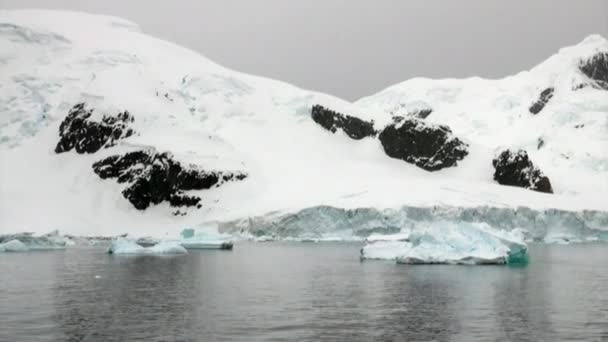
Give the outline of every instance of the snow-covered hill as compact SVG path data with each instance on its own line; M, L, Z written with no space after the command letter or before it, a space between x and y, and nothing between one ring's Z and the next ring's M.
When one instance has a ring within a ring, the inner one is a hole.
M268 222L277 217L297 220L299 211L324 206L347 209L370 208L379 211L405 207L508 208L523 206L541 211L550 208L574 211L591 210L608 211L608 91L581 70L580 64L608 50L608 41L593 35L574 47L566 48L528 72L498 80L479 79L451 80L413 79L353 103L276 81L228 70L194 52L142 33L136 24L117 18L72 12L25 10L0 12L0 233L27 231L45 232L55 229L74 234L103 235L128 232L138 235L175 234L185 227L214 221L231 222L253 220ZM398 131L402 127L393 116L408 116L425 109L433 110L425 119L415 119L417 127L448 126L468 152L453 165L431 172L406 161L388 157L378 132L392 123ZM554 195L503 185L493 180L492 159L505 148L528 150L531 161L551 179ZM310 117L314 104L371 124L370 136L355 140L338 128L334 135ZM140 178L169 168L172 179L154 183L170 192L160 194L138 193L150 205L143 209L121 192L143 192L150 182L138 183ZM83 145L82 136L94 133L103 146L84 153L79 147L59 148L60 128L71 126L73 142ZM83 116L71 125L62 125L73 106L84 102ZM125 130L111 142L105 132L114 137L118 113L129 112ZM174 196L198 197L200 206L172 207ZM549 87L551 95L545 93L542 110L534 115L529 109ZM220 177L210 187L201 185L200 175ZM116 161L130 151L130 162L118 167Z

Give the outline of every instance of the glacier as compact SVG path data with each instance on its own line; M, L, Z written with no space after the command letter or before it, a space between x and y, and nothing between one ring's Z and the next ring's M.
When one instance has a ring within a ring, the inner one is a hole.
M24 243L19 240L15 239L6 242L0 243L0 252L25 252L29 251L29 249Z
M603 211L571 211L551 209L543 210L535 210L524 207L515 208L477 207L451 207L447 206L425 207L414 207L406 206L396 209L390 208L386 209L368 208L346 209L327 206L318 206L287 214L273 214L231 221L208 223L220 232L248 238L258 238L280 240L320 240L331 238L354 241L366 239L369 241L399 238L398 233L411 231L417 227L427 227L439 222L482 224L487 224L495 229L507 232L522 230L526 241L552 243L561 241L566 242L608 241L608 213Z
M505 231L524 230L526 241L561 243L607 240L608 223L608 92L580 66L608 50L608 41L596 34L561 50L527 71L499 79L442 79L414 78L353 102L281 82L230 70L191 50L146 34L136 24L121 18L75 12L40 10L0 10L0 177L0 235L31 230L38 234L56 229L74 236L149 236L161 242L165 236L176 236L185 227L197 228L214 224L214 233L257 240L289 240L308 241L363 240L373 234L390 235L439 222L485 224ZM378 132L398 119L414 117L429 126L445 125L468 146L468 154L454 166L431 172L385 154L380 140L365 136L353 141L342 129L332 133L315 123L310 113L318 105L368 123ZM200 199L200 207L175 208L175 197L135 208L122 194L146 176L103 179L92 168L95 163L134 152L167 156L187 170L203 169L213 176L232 169L248 175L245 179L216 186L178 187L180 197ZM104 114L111 116L128 111L135 119L128 125L134 132L93 153L53 152L60 138L60 127L71 108L81 103L94 110L91 120L102 123ZM505 149L524 150L550 180L554 194L537 193L523 188L499 185L493 178L492 158ZM530 107L539 101L543 104L532 113Z
M519 265L528 263L528 256L527 247L521 230L506 232L495 229L486 224L460 223L452 223L438 221L427 227L418 227L412 230L405 241L377 241L371 242L361 249L361 259L383 259L394 260L400 264L502 264Z
M0 235L0 252L5 251L20 252L42 250L60 250L65 248L74 244L72 240L65 236L59 234L59 231L55 231L41 235L36 235L32 233L21 233L4 235Z

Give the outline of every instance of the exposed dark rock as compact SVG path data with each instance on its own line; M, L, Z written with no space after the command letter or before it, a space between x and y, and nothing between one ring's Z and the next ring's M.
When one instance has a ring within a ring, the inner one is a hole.
M495 169L494 178L499 184L514 186L530 189L536 191L548 193L553 193L553 191L549 178L544 175L541 170L535 167L529 158L527 152L523 150L514 151L510 150L505 150L498 155L492 162Z
M468 145L453 135L449 127L442 125L431 125L419 119L401 118L395 117L393 124L388 125L385 129L380 132L379 137L386 154L393 158L401 159L405 161L416 165L428 171L435 171L447 167L455 166L459 160L461 160L468 155Z
M313 105L311 115L314 121L326 129L334 133L339 129L342 129L347 135L353 139L359 140L368 137L375 136L377 133L373 126L373 122L367 122L358 118L342 114L331 110L319 105Z
M410 115L418 118L423 119L427 118L433 111L432 109L423 109L415 111L411 113L410 114Z
M608 52L604 52L602 53L598 53L586 60L580 63L579 68L585 75L594 80L598 87L605 90L608 90Z
M538 150L542 148L544 146L545 142L543 138L541 137L540 136L537 140L537 148Z
M538 114L546 105L553 96L554 91L554 87L549 87L542 91L537 100L530 106L529 111L533 114Z
M241 180L247 177L245 173L235 172L206 171L193 167L185 167L179 162L174 160L169 153L151 153L143 151L137 151L119 155L111 156L93 164L94 172L103 179L116 178L118 183L131 183L122 191L123 196L131 202L136 209L143 210L153 204L158 204L164 201L175 207L190 206L201 207L200 197L186 195L183 191L194 190L202 190L210 188L231 180Z
M103 116L101 122L90 120L94 109L86 109L85 103L81 103L74 106L60 125L59 133L60 139L55 149L56 153L66 152L75 149L77 153L94 153L103 147L108 147L114 145L115 141L131 136L135 132L127 126L135 120L127 110L115 116Z

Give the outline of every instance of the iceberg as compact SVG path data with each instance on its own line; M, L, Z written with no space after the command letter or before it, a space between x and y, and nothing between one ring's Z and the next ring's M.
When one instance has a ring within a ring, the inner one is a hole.
M0 235L0 247L1 245L0 251L6 251L19 252L35 250L52 250L63 249L67 246L73 243L70 239L60 235L58 231L54 231L47 234L39 236L36 236L31 233L21 233L6 235ZM6 248L12 249L10 251Z
M177 242L173 241L162 241L151 247L144 247L131 240L123 238L118 238L113 240L108 250L108 254L131 255L165 255L188 254L187 250Z
M405 240L403 234L392 240L388 239L375 241L369 243L361 249L361 259L377 259L394 260L400 264L524 264L528 262L527 246L524 241L524 231L515 229L509 232L495 229L484 223L451 223L443 221L413 230Z
M14 239L4 243L0 243L0 252L26 252L29 250L27 246L19 240Z
M223 235L215 235L203 232L195 232L195 230L190 228L186 228L181 233L181 239L178 243L186 249L222 249L229 250L233 249L233 242L231 241L229 236Z

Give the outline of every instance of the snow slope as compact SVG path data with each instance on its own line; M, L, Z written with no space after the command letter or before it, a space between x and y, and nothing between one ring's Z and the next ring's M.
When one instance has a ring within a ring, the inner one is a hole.
M4 11L0 12L0 233L27 231L46 232L55 229L71 234L102 235L126 233L145 235L175 235L184 228L211 221L228 221L269 214L288 213L322 205L340 208L398 208L402 206L511 207L524 206L537 209L608 210L608 92L588 87L574 91L573 86L587 81L575 65L598 50L608 51L608 41L594 35L576 46L565 49L528 72L498 80L469 79L463 80L413 79L351 104L335 97L301 89L285 83L228 70L194 52L142 33L136 24L119 18L71 12L36 10ZM202 197L202 209L187 209L187 215L173 216L174 209L163 203L139 212L120 194L125 185L110 179L102 180L92 171L91 164L107 156L143 148L160 152L171 152L178 161L212 170L239 170L249 174L245 180L202 191L190 191ZM405 162L387 157L377 139L350 140L342 133L332 134L310 120L310 109L316 103L342 113L374 121L379 126L391 120L391 112L425 106L434 110L426 120L449 125L457 136L470 144L470 153L458 166L431 173ZM85 101L99 116L127 110L136 118L132 126L138 134L118 142L116 146L92 154L54 153L60 123L73 105ZM527 148L534 163L549 175L556 193L552 195L496 184L492 179L491 158L500 146ZM548 85L555 87L554 99L536 116L526 109ZM544 148L536 149L539 136L546 142Z

